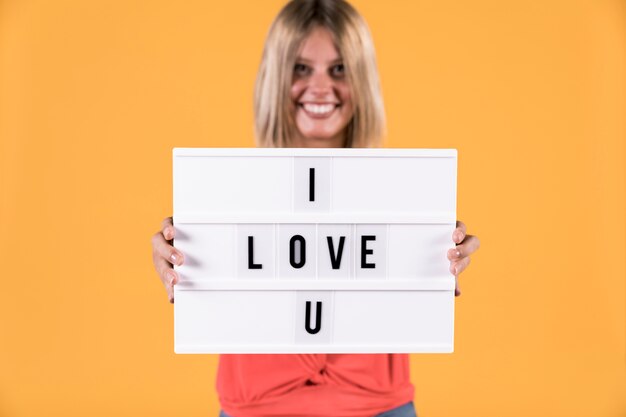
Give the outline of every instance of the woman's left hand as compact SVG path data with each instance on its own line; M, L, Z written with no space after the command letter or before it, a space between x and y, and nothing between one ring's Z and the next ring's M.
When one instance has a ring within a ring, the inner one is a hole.
M456 226L457 226L452 235L452 239L456 246L456 247L448 250L447 256L450 261L450 271L455 277L455 296L459 296L461 293L458 283L459 274L466 269L470 262L470 255L474 253L480 246L480 240L475 236L466 234L466 227L464 223L460 221L457 221Z

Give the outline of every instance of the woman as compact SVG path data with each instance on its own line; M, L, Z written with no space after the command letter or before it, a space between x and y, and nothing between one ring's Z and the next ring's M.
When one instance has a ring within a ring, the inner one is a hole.
M264 147L371 147L378 144L384 132L384 114L372 41L364 19L344 0L293 0L283 8L271 26L266 42L255 90L256 137L258 145ZM414 389L409 380L408 354L383 354L379 355L221 355L217 387L224 415L236 417L280 415L289 416L364 416L383 415L387 417L416 416L412 403ZM179 280L171 264L182 265L184 256L171 245L175 232L170 217L164 221L162 230L153 237L153 260L172 303L173 287ZM465 234L465 227L460 221L451 238L457 246L449 250L450 270L456 277L469 264L469 255L478 248L478 239Z

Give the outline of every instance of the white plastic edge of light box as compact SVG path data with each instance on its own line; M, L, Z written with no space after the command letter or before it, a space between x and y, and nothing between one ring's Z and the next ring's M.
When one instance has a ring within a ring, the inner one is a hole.
M298 350L295 352L292 346L277 345L262 345L255 346L255 353L262 353L288 354L297 353L329 353L327 354L353 353L453 353L453 344L434 344L430 345L420 344L418 345L395 346L383 345L369 345L365 352L362 346L358 345L298 345ZM250 352L249 346L233 345L175 345L175 353L180 354L213 354L226 353L231 354L246 353Z
M383 215L375 213L356 213L352 214L334 213L295 213L291 212L264 214L260 214L256 212L244 213L195 213L185 212L175 214L174 224L405 224L409 225L430 224L456 224L456 213L450 212L428 213L416 215L412 214L401 214Z
M173 148L173 157L180 157L226 156L261 156L306 157L377 157L415 157L438 158L453 158L457 156L457 149L423 149L401 148Z
M299 290L305 291L310 290L316 291L321 290L337 291L346 290L371 291L405 290L440 291L453 291L455 287L455 278L451 275L444 277L407 279L397 280L392 279L376 280L355 279L335 280L304 280L280 278L264 281L245 279L223 279L209 278L205 280L198 279L190 280L182 280L176 285L176 289L180 291L219 290L284 290L288 291Z

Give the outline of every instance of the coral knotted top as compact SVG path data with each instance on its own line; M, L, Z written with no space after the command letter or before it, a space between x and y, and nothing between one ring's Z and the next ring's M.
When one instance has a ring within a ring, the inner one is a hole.
M409 358L407 354L262 354L246 355L234 354L220 356L217 383L217 389L222 409L232 417L288 416L293 417L341 416L346 417L369 417L413 401L414 388L409 379Z

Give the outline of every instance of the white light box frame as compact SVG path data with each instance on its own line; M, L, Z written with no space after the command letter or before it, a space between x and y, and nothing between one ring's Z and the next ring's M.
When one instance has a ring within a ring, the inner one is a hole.
M452 149L310 149L288 148L195 149L179 148L173 150L173 165L175 246L185 255L185 264L176 268L181 280L175 287L175 352L180 353L388 353L453 352L455 283L446 256L456 221L457 151Z

